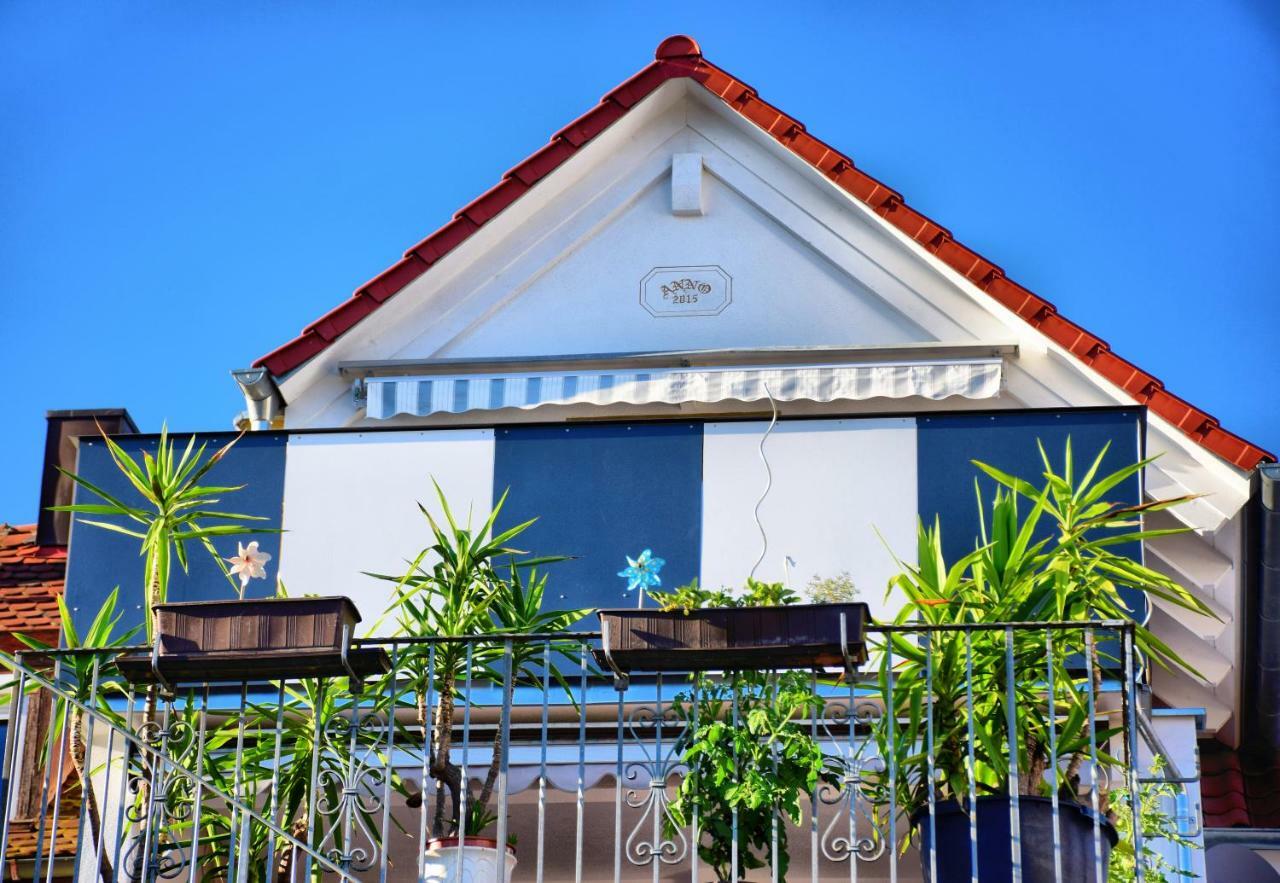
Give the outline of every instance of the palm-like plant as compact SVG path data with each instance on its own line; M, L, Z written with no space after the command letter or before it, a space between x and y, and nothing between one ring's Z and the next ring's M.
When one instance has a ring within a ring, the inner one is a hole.
M893 758L892 768L863 777L869 798L883 809L895 790L898 810L909 817L927 809L929 793L926 734L932 723L936 799L968 803L970 770L968 764L972 727L974 788L978 796L1007 794L1015 770L1020 794L1043 795L1054 789L1074 799L1081 765L1093 750L1104 771L1120 763L1104 749L1115 729L1099 725L1090 737L1087 690L1100 688L1103 668L1117 662L1105 643L1086 640L1087 623L1132 618L1121 590L1138 590L1199 614L1211 615L1208 609L1173 580L1114 551L1117 546L1180 531L1142 529L1140 515L1179 505L1185 498L1133 505L1108 501L1107 494L1152 461L1144 460L1100 477L1105 447L1080 477L1075 476L1069 440L1061 474L1041 447L1045 484L1040 487L975 460L975 465L1000 484L975 550L948 567L943 555L940 524L919 527L916 565L899 562L901 571L889 584L908 601L894 623L938 625L1080 621L1080 629L1053 630L1051 653L1046 631L1015 629L1010 649L1005 631L931 631L927 639L889 631L879 647L878 690L887 710L873 732L883 758ZM1194 670L1146 627L1133 625L1136 652L1162 666ZM1019 498L1031 503L1029 514L1019 515ZM1010 710L1015 721L1012 741L1008 728ZM1088 675L1080 675L1080 660L1087 660ZM1011 740L1017 748L1016 758L1008 757ZM1042 537L1046 520L1054 530Z
M499 731L495 736L492 765L479 795L464 794L460 768L451 759L455 704L467 700L466 689L475 680L504 682L510 691L518 680L537 684L538 660L533 646L513 644L508 678L501 635L565 630L591 611L542 611L546 581L532 569L562 559L557 557L525 558L526 553L508 544L534 523L532 519L495 534L494 527L506 498L505 492L478 530L456 520L440 486L432 481L445 523L439 523L423 505L418 505L429 526L432 541L416 555L403 576L368 574L395 583L395 595L387 614L394 618L399 634L463 639L485 637L487 641L454 640L427 645L410 645L400 652L399 668L416 700L418 723L428 738L429 774L439 783L431 833L438 837L457 829L464 806L484 816L505 748ZM428 696L435 696L434 714L428 706ZM563 684L563 677L553 666L552 675ZM504 562L511 578L501 576ZM533 575L522 579L522 569Z
M51 722L53 742L61 742L65 737L70 749L70 757L85 806L93 843L98 842L101 820L97 797L91 785L87 761L84 707L96 707L96 712L119 726L125 722L106 702L110 695L124 695L123 681L114 663L115 650L128 644L140 629L136 627L113 637L122 615L116 613L119 591L117 586L109 595L82 637L77 630L64 598L60 594L57 599L64 649L75 651L90 649L103 651L99 653L73 653L61 655L60 685L70 697L71 702L61 694L54 694ZM53 651L55 647L24 633L15 633L14 638L36 652ZM105 882L112 878L110 862L104 852L99 870ZM28 692L41 690L39 685L31 684ZM50 758L45 757L41 760L47 764Z
M185 571L188 566L188 544L195 541L209 553L235 589L235 583L213 545L213 538L254 533L275 533L279 531L249 526L245 522L261 522L264 517L213 510L221 495L239 490L242 486L206 486L199 483L239 440L238 436L205 458L206 443L197 448L194 434L180 456L165 427L162 431L155 455L144 451L138 463L104 432L102 436L115 466L142 498L142 505L130 505L86 478L66 470L59 470L103 502L69 504L51 509L85 515L116 517L137 526L82 518L83 523L131 537L140 542L140 553L144 558L144 592L148 611L166 600L173 560ZM151 616L145 618L147 641L153 640Z

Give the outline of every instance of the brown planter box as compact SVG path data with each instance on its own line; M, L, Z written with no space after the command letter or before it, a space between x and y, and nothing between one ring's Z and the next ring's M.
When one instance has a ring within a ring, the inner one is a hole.
M599 610L606 660L622 671L688 671L790 668L822 668L845 665L845 657L841 642L841 613L845 617L847 647L851 662L860 663L866 660L864 628L869 616L866 603L845 603L759 607L698 609L689 613L639 609Z
M153 608L157 646L155 662L147 653L124 656L118 660L122 673L132 681L157 681L156 671L170 683L202 683L225 680L263 680L296 677L338 676L351 673L343 662L344 630L349 641L361 616L347 597L275 598L160 604ZM347 664L361 677L388 670L389 664L382 648L347 648Z

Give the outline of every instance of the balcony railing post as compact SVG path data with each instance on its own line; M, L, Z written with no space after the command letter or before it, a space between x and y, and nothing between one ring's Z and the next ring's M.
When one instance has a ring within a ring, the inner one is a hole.
M889 786L889 813L885 824L890 866L890 883L897 883L898 871L896 831L897 809L897 789L896 708L894 697L893 633L889 632L885 644L886 661L885 694L885 706L884 713L887 717L888 748L889 754L888 766Z
M975 710L973 692L973 663L972 632L965 630L964 637L966 672L966 690L967 774L969 821L971 883L979 883L978 832L977 811L975 739Z
M1099 800L1099 771L1097 747L1095 679L1095 658L1096 650L1094 629L1086 626L1085 633L1086 655L1086 689L1090 768L1090 795L1092 815L1092 829L1095 883L1101 883L1106 879L1104 875L1101 830L1101 818Z
M199 858L201 819L203 805L204 789L198 781L193 781L194 797L194 806L192 816L192 827L188 876L188 883L196 883ZM194 771L197 775L203 775L207 729L207 720L209 713L210 688L206 686L202 689L199 710L199 719L197 735L197 753ZM272 867L269 850L267 864L268 868ZM269 844L275 840L271 836Z
M388 683L390 694L388 699L387 718L386 753L382 763L383 811L380 829L381 851L379 861L379 883L387 883L389 863L390 842L388 837L391 823L391 788L395 770L395 740L396 718L399 702L399 673L400 645L392 646L391 655L391 665Z
M51 688L49 692L50 711L48 735L46 741L44 770L42 771L37 842L34 859L33 882L39 880L43 862L47 815L44 809L48 804L48 789L53 778L54 756L54 746L57 729L55 725L56 695ZM55 659L51 683L56 684L60 683L62 667L61 656Z
M498 862L498 883L506 880L504 875L508 826L508 817L509 745L514 684L513 653L513 642L509 639L504 642L503 689L498 738L496 748L500 753L498 783L498 805L497 836L499 857Z
M127 880L128 876L121 868L122 849L126 837L126 822L135 821L130 818L126 808L130 798L131 785L141 781L132 777L130 769L131 757L138 747L122 737L120 791L117 802L116 834L111 865L119 880ZM129 689L127 696L124 722L127 729L132 727L137 695L135 690Z
M313 860L311 850L316 843L315 828L318 812L319 792L320 758L323 751L327 722L321 717L319 706L315 710L312 730L311 765L309 776L309 792L310 798L307 802L306 813L306 844L308 848L304 857L304 880L312 881ZM297 861L291 863L291 875L296 876ZM317 700L322 699L317 692Z
M810 794L810 871L811 883L817 883L819 867L820 847L818 828L819 800L819 790L823 785L819 781ZM779 811L776 804L772 812L771 844L772 848L771 863L772 883L778 883L779 875ZM810 711L810 737L816 745L818 739L818 717L820 713L819 706L815 705ZM778 693L777 672L773 671L770 675L772 701L776 705ZM771 755L772 767L775 774L777 769L777 747L775 742L771 747ZM811 675L810 687L813 694L817 696L818 684L817 672Z
M1128 622L1122 630L1124 665L1124 685L1122 691L1125 719L1124 726L1126 773L1126 782L1131 810L1135 882L1141 883L1144 878L1144 854L1138 771L1139 753L1137 716L1137 679L1134 642L1134 625Z
M622 873L623 833L623 780L624 776L625 702L624 698L629 680L615 675L614 682L617 703L615 789L614 801L615 805L613 865L614 883L621 883Z
M419 818L418 853L418 882L424 883L426 876L426 856L429 836L428 819L431 809L437 798L439 784L431 773L431 763L435 749L432 739L435 695L434 686L436 655L436 647L433 643L428 649L425 691L423 695L423 707L419 710L422 745L422 758L420 791L421 801Z
M653 849L651 856L651 873L652 883L659 883L662 851L662 839L661 830L662 808L665 797L666 778L663 769L663 728L664 716L662 691L663 685L663 675L658 673L655 680L655 709L654 713L655 741L654 766L651 775L655 781L660 780L664 792L660 794L651 782L651 799L654 803L651 830Z
M286 703L286 682L282 679L278 685L272 767L268 812L268 818L275 823L279 810L279 785L283 744L284 718ZM266 838L264 866L268 875L275 866L275 836L268 834ZM204 720L202 714L201 727L201 740L203 741ZM280 823L283 828L286 820L280 819ZM206 686L206 707L208 688ZM194 878L189 883L195 883Z
M699 842L700 838L699 825L699 803L696 797L691 802L690 825L690 867L691 883L698 883L699 857ZM690 742L696 740L699 727L699 679L695 675L691 681L692 685L690 693L691 711L689 737ZM685 774L697 776L693 769L688 769Z
M584 643L579 646L579 664L580 672L578 718L578 766L577 773L574 865L575 869L575 883L581 883L583 876L583 844L585 813L585 770L588 672L588 646Z
M470 783L468 766L470 746L474 652L475 643L468 643L466 655L463 734L458 805L457 841L460 848L459 859L455 864L455 883L463 883L464 862L461 857L465 854L467 831L467 814L469 801ZM500 865L505 858L500 852Z
M740 784L737 741L736 735L739 725L738 680L738 673L731 673L731 718L733 730L733 780L735 785ZM731 878L735 881L739 880L739 811L736 801L731 808Z
M91 778L93 735L95 716L89 715L85 723L86 733L82 743L86 754L80 765L85 772L81 793L81 805L78 815L76 841L77 846L73 866L72 878L79 881L81 861L84 850L78 847L84 840L84 831L90 803L88 791L92 788ZM100 657L94 655L92 662L88 703L91 707L96 705L100 671ZM68 723L73 718L68 708L67 717ZM79 779L79 769L76 775Z
M1020 817L1019 748L1017 738L1016 683L1014 672L1014 635L1012 627L1005 628L1006 716L1009 755L1008 760L1010 808L1011 867L1013 883L1021 883L1022 876L1021 859Z
M237 732L235 743L235 757L231 790L232 796L241 799L243 794L242 787L243 759L246 727L248 687L247 682L241 682L238 713ZM235 870L239 863L238 847L240 843L239 823L240 819L239 809L233 806L230 815L227 880L237 880Z
M1051 785L1051 814L1053 829L1053 838L1055 881L1063 881L1061 834L1059 828L1059 777L1056 722L1057 706L1056 708L1055 658L1053 650L1053 633L1051 629L1045 629L1045 635L1048 701L1047 716L1049 731L1049 755L1052 778Z
M2 830L0 830L0 868L5 868L8 849L11 809L16 788L15 774L19 742L23 734L25 718L25 711L28 706L25 696L26 679L24 670L19 669L13 683L10 704L10 719L6 728L4 756L4 781L7 786L0 808L3 812Z
M856 883L858 876L859 844L857 832L857 806L860 778L857 767L858 757L855 744L856 736L856 723L858 719L856 694L857 686L856 669L850 664L846 664L846 678L848 686L847 747L849 767L845 771L844 787L848 789L848 831L850 883ZM844 617L842 613L842 634L843 636Z
M548 639L543 645L542 666L542 685L540 731L541 732L538 789L537 850L535 874L537 883L543 883L545 852L547 784L547 746L549 734L549 700L551 672L551 644ZM619 709L622 705L622 695L619 691ZM617 847L615 843L615 866L617 862ZM621 713L619 719L619 733L621 733ZM621 743L621 735L619 735L619 746Z
M105 753L103 786L101 792L104 799L99 805L99 816L98 829L93 836L92 856L94 872L100 875L105 880L112 876L103 866L103 845L108 821L106 814L109 805L105 798L110 795L113 770L113 760L116 736L116 728L109 728ZM87 788L93 789L92 774L88 778ZM0 861L1 868L4 862Z
M934 705L933 684L934 678L932 632L926 631L923 636L923 647L925 662L926 690L926 764L929 837L928 857L929 877L930 881L937 881L937 852L936 793L935 789L936 779L934 733Z

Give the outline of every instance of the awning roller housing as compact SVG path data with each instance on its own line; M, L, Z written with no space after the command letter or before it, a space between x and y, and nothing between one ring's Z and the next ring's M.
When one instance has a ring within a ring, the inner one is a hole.
M636 368L442 374L422 374L411 376L366 376L355 381L358 402L362 397L369 419L388 419L402 414L414 416L512 408L531 409L548 405L579 405L715 403L726 401L754 402L763 400L824 402L917 397L938 400L958 396L975 400L997 397L1003 383L1003 360L998 355L979 358L917 359L883 362Z

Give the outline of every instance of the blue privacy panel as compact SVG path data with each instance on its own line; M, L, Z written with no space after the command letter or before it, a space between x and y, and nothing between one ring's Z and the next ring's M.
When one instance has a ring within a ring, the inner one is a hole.
M125 627L142 623L144 559L138 555L139 540L81 522L86 519L101 521L115 520L102 517L76 514L69 551L66 594L79 630L90 622L113 587L119 584ZM281 528L285 456L285 434L246 434L200 482L207 486L245 486L240 490L220 495L213 509L267 517L260 525L265 528ZM190 569L186 574L175 561L167 599L171 601L223 599L235 597L235 591L201 544L193 541L187 545ZM101 438L83 438L80 443L77 473L126 503L142 505L142 497L115 467ZM259 533L241 537L214 538L214 545L222 557L234 555L239 542L259 541L260 548L274 556L266 566L267 578L251 580L246 595L254 597L274 594L279 561L279 534ZM120 438L119 443L136 460L143 450L154 454L159 443L156 435ZM201 433L195 447L207 441L206 457L234 437L232 433ZM95 496L78 487L75 502L101 502ZM172 436L180 455L190 435ZM116 523L137 526L120 518Z
M699 423L627 423L548 427L512 427L496 431L494 498L511 489L499 523L506 527L534 517L539 519L515 544L535 554L573 555L575 559L550 566L547 607L600 607L635 606L636 597L617 574L626 564L625 557L649 548L667 562L660 573L664 590L696 578L700 564L702 430ZM597 628L595 616L583 621L582 628Z
M945 555L949 563L973 550L980 534L974 479L978 479L984 503L989 508L996 484L973 466L971 460L981 461L1042 487L1044 469L1036 441L1042 442L1056 470L1061 474L1066 443L1069 436L1078 478L1105 444L1111 443L1099 473L1104 475L1136 461L1143 455L1144 418L1141 409L1103 409L1048 412L1014 412L974 415L919 416L918 421L918 504L921 518L931 524L936 515L941 518ZM1113 502L1136 503L1141 502L1141 479L1135 474L1108 494ZM1126 596L1139 621L1146 617L1146 601L1139 593ZM1114 547L1114 551L1141 560L1141 547L1137 543ZM1050 520L1044 517L1041 523L1040 537L1053 535Z

